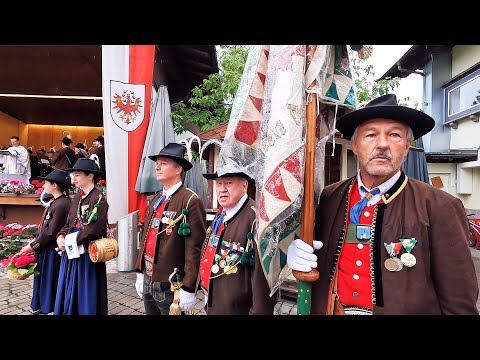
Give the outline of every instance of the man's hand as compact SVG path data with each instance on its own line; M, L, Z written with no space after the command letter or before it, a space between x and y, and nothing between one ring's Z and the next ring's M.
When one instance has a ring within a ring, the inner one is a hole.
M197 294L188 292L180 288L179 293L179 303L181 310L185 312L191 309L195 303L196 301L196 295Z
M144 278L144 274L140 273L137 273L137 277L136 281L135 286L137 293L140 298L143 298L143 288Z
M322 249L323 243L320 241L313 240L313 248L301 239L295 239L289 246L287 252L287 263L289 267L293 270L305 272L309 272L313 268L317 267L317 257L312 251Z

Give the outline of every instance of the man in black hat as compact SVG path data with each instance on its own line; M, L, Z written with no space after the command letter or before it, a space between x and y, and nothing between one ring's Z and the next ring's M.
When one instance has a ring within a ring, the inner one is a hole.
M51 160L52 167L55 169L60 169L64 170L70 168L74 165L76 160L75 156L75 152L69 147L73 142L70 137L66 136L61 141L61 149L55 152L52 157Z
M202 200L191 190L183 186L182 179L184 173L192 168L192 164L186 159L186 149L182 144L170 143L157 154L148 157L156 163L156 178L163 186L163 190L152 197L148 204L145 226L141 235L141 243L135 267L137 274L137 280L135 285L138 295L144 299L145 312L149 315L168 315L174 298L169 279L176 269L180 270L177 277L176 273L173 277L174 282L182 281L182 285L179 291L179 304L182 311L187 311L196 303L195 288L201 253L201 249L206 231L206 213Z
M88 247L91 241L106 237L108 222L107 218L109 205L101 190L97 189L94 185L98 182L100 171L95 161L87 158L80 158L72 168L65 169L72 174L72 183L79 190L73 198L65 225L56 236L58 247L62 251L61 268L59 276L56 300L54 311L54 315L107 315L108 311L106 266L105 262L92 262L88 252ZM69 258L65 249L66 235L75 236L76 243L79 247L80 257Z
M80 158L88 158L87 153L85 149L85 145L81 143L77 143L74 147L75 157L75 162Z
M398 105L395 95L389 94L375 99L363 108L346 114L337 121L337 127L346 139L351 139L353 151L358 158L359 170L356 176L324 188L316 214L313 248L300 239L294 240L288 248L287 263L294 270L307 272L316 267L321 277L312 285L311 314L428 314L478 314L476 303L479 292L474 266L467 243L467 220L464 207L459 199L426 183L407 177L400 168L407 155L412 141L431 131L435 124L434 119L420 111Z
M54 170L46 176L40 176L39 179L44 181L43 187L45 192L54 198L47 204L40 222L39 230L35 233L34 238L30 243L22 248L18 255L30 254L34 252L37 263L37 267L41 272L38 274L34 275L31 308L33 314L48 314L53 313L55 304L57 284L59 275L61 258L55 249L57 247L56 236L65 224L70 208L70 200L68 196L68 190L71 186L71 178L69 173L63 170Z
M92 148L90 158L96 159L95 158L95 157L99 157L98 158L100 169L105 175L105 180L106 178L105 157L104 137L101 135L94 139L96 143L96 145Z
M229 172L219 176L217 173L203 175L206 179L215 181L215 190L220 207L213 221L204 244L202 258L200 262L200 271L197 282L205 294L205 304L207 315L272 315L276 300L276 296L269 297L270 290L259 259L256 244L253 238L255 217L255 201L247 195L249 178L244 172Z

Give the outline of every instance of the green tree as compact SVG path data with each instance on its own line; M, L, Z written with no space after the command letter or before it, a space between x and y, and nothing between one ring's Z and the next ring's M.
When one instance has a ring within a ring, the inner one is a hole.
M392 92L400 86L400 78L396 77L388 80L384 79L379 81L375 81L375 75L372 64L368 64L367 59L360 59L355 51L350 53L352 62L352 69L355 76L355 86L359 109L363 107L369 102L375 98ZM411 107L409 104L410 97L398 98L398 104ZM420 105L419 101L414 101L413 108L417 109Z
M172 117L174 124L174 130L178 135L188 130L195 132L199 130L202 131L229 120L232 104L241 79L248 54L249 46L239 45L220 45L218 53L219 73L212 74L199 85L192 89L190 99L178 102L172 105Z

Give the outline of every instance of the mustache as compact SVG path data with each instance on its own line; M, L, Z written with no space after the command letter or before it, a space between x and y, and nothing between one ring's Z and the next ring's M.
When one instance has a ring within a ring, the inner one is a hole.
M372 160L377 157L384 157L390 160L394 159L393 158L393 156L389 151L379 150L372 154L368 159L369 161Z

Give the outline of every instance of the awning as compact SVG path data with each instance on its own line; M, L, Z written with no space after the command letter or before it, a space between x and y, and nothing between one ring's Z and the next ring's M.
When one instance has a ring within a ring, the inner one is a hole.
M2 74L0 85L0 111L27 123L54 125L89 126L103 126L102 100L101 45L1 45L0 50L0 67ZM156 89L161 85L167 85L172 104L189 96L192 88L200 83L211 74L218 72L218 66L215 45L156 45L154 84ZM25 97L25 95L34 95L34 97Z

